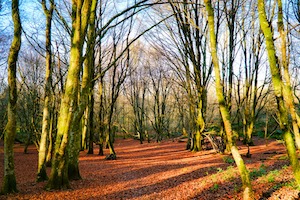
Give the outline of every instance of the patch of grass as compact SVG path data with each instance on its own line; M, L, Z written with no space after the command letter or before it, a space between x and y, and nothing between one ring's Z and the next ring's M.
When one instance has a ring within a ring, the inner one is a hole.
M288 165L285 165L281 168L283 169L287 169L288 167Z
M250 178L253 179L259 177L260 177L267 174L266 167L264 164L261 164L259 168L260 169L255 169L251 171L250 172Z
M227 170L231 170L235 167L232 166L229 166L228 165Z
M240 191L241 187L236 184L234 184L234 192L236 193Z
M275 182L275 177L279 176L280 172L276 169L276 170L271 171L268 173L267 180L270 184L271 183Z
M280 160L288 160L289 159L287 155L283 156L281 156L277 159Z
M234 159L228 156L225 156L222 158L225 163L229 164L233 164L235 162Z
M218 190L219 189L219 185L217 183L213 183L215 184L210 188L211 189L209 190L214 192Z
M228 181L234 178L235 176L235 171L233 166L228 166L226 170L223 174L224 174L223 179Z
M280 171L276 169L274 170L269 172L270 175L273 175L278 176L280 173Z
M299 189L297 187L297 183L294 181L290 182L283 182L282 184L282 182L275 185L273 187L274 190L277 190L285 186L288 187L290 187L294 189Z
M224 172L223 171L223 169L219 167L220 168L217 168L218 173Z
M211 177L212 182L216 182L218 180L217 175L218 174L213 174Z
M275 182L275 177L273 176L268 176L267 181L268 179L268 183L271 183Z

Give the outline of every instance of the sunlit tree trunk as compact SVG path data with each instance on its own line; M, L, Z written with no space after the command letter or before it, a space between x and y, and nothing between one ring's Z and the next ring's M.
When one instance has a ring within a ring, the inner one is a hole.
M51 102L51 91L52 77L51 79L52 73L52 63L51 40L51 32L52 18L54 7L54 0L50 0L50 8L48 9L46 4L46 0L42 0L42 4L45 16L46 16L46 55L45 82L44 91L45 89L44 100L43 116L42 127L42 132L40 142L38 158L38 164L37 181L43 181L48 179L46 171L46 165L45 165L47 153L47 138L49 135L50 128L51 108L50 110Z
M274 91L276 98L278 107L279 115L280 127L283 132L283 136L286 146L289 157L293 170L295 179L299 187L300 184L300 172L299 163L297 155L294 141L291 133L289 129L288 114L285 104L283 94L284 96L284 84L281 75L278 61L277 57L274 43L272 30L267 19L265 8L265 4L264 0L258 0L258 6L259 18L261 29L265 37L266 41L266 45L270 67L271 72Z
M14 149L13 151L15 137L16 133L16 110L17 96L16 73L16 66L18 58L19 51L21 46L21 24L19 10L19 0L12 0L12 17L14 25L14 35L10 49L9 53L8 62L8 88L9 94L7 111L8 121L5 128L4 139L4 174L1 193L5 193L4 194L17 192L17 186L15 174L14 163Z
M55 149L50 177L46 187L48 189L53 189L68 188L69 186L68 171L67 156L74 156L72 155L67 155L67 149L69 138L70 136L77 137L77 135L71 135L68 133L70 132L73 119L73 117L76 118L74 115L77 109L77 103L79 83L79 79L80 71L82 64L82 50L87 28L87 24L89 16L91 5L92 0L81 0L75 1L72 1L72 29L71 40L70 61L68 73L66 80L65 92L61 101L60 113L59 114L57 129L57 133L55 145ZM75 143L70 145L77 145Z
M300 150L300 137L299 128L300 122L299 117L295 109L294 100L294 96L292 91L290 78L289 69L289 62L288 60L289 58L287 54L287 47L286 38L287 36L284 27L283 17L282 2L281 0L278 0L278 30L280 34L281 45L281 63L280 63L283 68L285 82L284 87L284 94L283 92L284 99L288 108L289 108L292 120L293 131L294 131L296 147Z
M69 145L68 158L69 158L68 163L68 175L70 180L76 180L81 179L79 168L79 154L81 146L81 132L80 123L88 104L89 93L91 92L91 76L94 63L94 54L93 48L95 47L91 46L91 41L86 45L88 45L86 62L85 63L83 73L79 103L78 107L75 112L71 124L70 141ZM97 0L91 0L91 4L86 4L81 11L83 15L90 15L90 13L93 13L93 18L95 21L95 14L96 10ZM84 32L81 34L85 36L86 30L91 16L80 23L84 25L80 28L84 28ZM93 38L88 38L91 39Z
M240 175L242 180L244 192L243 193L243 199L254 199L249 173L243 160L233 140L232 126L231 126L229 110L228 111L223 93L223 87L221 84L221 79L219 65L219 61L217 53L216 37L215 33L214 22L214 11L210 0L204 0L205 5L208 17L208 21L210 37L210 44L212 59L214 65L216 88L216 93L219 104L219 107L224 125L225 130L232 155L239 170Z
M89 119L88 114L89 116L89 109L88 104L89 104L88 102L84 112L83 116L81 120L81 141L80 150L82 151L86 149L87 149L87 143L89 127L88 128Z
M51 167L52 156L53 152L54 145L53 138L55 138L54 135L53 127L54 127L56 123L54 123L55 121L55 109L54 107L55 103L53 98L52 104L53 104L51 109L50 124L48 135L48 146L46 160L46 165L47 167Z

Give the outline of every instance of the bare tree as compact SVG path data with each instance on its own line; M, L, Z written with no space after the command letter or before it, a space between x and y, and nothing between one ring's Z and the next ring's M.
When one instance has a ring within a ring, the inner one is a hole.
M2 187L2 192L4 194L17 192L17 187L14 166L14 152L13 148L16 132L16 120L17 112L16 108L17 98L17 87L16 80L17 66L18 56L21 45L21 24L19 10L19 0L12 0L11 4L12 8L12 17L14 24L14 35L9 54L8 61L8 89L9 95L8 100L9 100L7 109L8 121L5 128L4 145L4 152L5 156L4 163L4 175Z
M214 10L212 4L210 0L205 0L204 3L205 3L208 19L209 30L210 38L210 46L215 75L216 81L216 92L218 99L220 112L223 120L224 126L231 152L239 170L243 185L244 192L243 199L254 199L249 173L243 160L234 142L229 110L225 102L223 91L223 87L221 83L221 80L219 64L219 60L217 52L216 38L214 25Z

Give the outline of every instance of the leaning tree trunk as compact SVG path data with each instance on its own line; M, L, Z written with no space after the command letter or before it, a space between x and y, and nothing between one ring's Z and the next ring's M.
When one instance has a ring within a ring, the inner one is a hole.
M77 110L77 102L79 85L79 81L80 71L82 64L82 52L84 40L86 33L90 10L92 0L81 0L77 1L72 1L72 31L71 42L70 61L68 73L66 81L65 91L61 103L60 111L57 128L57 133L55 145L55 151L52 163L51 172L49 180L46 187L48 189L54 189L69 188L68 169L67 156L67 148L70 135L69 133L71 129L74 114Z
M46 63L45 82L44 91L45 89L44 100L43 117L42 128L42 132L40 142L38 157L38 165L37 180L38 182L43 181L48 179L46 171L46 166L47 146L47 138L49 135L51 116L50 110L51 98L51 88L52 80L51 82L52 70L52 61L51 56L52 58L51 47L51 32L52 18L54 7L54 0L50 0L50 9L47 9L46 2L47 1L43 0L42 3L43 8L45 16L46 16L46 29L45 33L46 37Z
M224 125L225 130L230 148L232 155L239 170L240 175L242 180L244 192L243 193L243 199L254 199L254 195L252 189L249 173L240 154L239 153L237 148L233 141L233 137L229 111L225 103L225 99L223 93L223 87L221 84L221 79L219 65L219 61L217 53L216 37L215 33L214 22L214 11L210 0L204 0L205 5L207 12L210 37L210 44L212 59L214 66L215 75L216 83L216 92L219 104L219 107Z
M293 170L295 179L299 187L300 185L300 170L299 163L295 146L293 138L291 133L289 129L288 114L285 104L283 95L284 85L281 75L277 57L274 43L272 30L267 19L264 0L258 0L258 6L259 18L261 29L265 37L266 41L266 46L268 54L270 69L272 77L272 81L277 102L278 109L279 113L280 127L283 132L283 136L286 146L288 154Z
M8 121L5 128L4 143L4 174L2 188L2 193L6 194L11 193L17 192L16 180L14 166L14 153L13 149L16 132L16 110L17 96L16 73L16 65L18 58L19 51L21 46L21 24L19 12L19 0L12 0L12 17L14 25L14 35L9 54L8 61L8 87L9 95L7 113L8 117Z
M283 92L284 99L288 108L289 108L292 120L292 124L295 138L296 146L299 150L300 148L300 139L299 126L300 124L299 117L297 117L297 113L295 109L294 101L294 97L292 91L290 78L289 69L288 57L287 55L286 32L284 29L283 16L282 5L282 1L278 0L278 30L280 34L281 44L281 64L283 68L285 82L284 93Z

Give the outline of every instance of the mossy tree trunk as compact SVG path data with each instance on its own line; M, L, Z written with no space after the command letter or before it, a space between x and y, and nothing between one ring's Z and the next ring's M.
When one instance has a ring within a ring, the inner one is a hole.
M51 120L51 107L50 109L51 103L51 99L52 93L51 95L52 75L52 62L51 39L51 33L52 19L54 7L54 0L50 0L50 8L48 9L46 4L46 0L41 1L45 16L46 16L46 29L45 33L46 39L46 65L45 70L46 70L45 74L44 99L43 118L42 125L42 130L39 149L38 158L38 165L37 180L38 182L47 180L48 178L46 171L46 163L45 165L47 153L48 139L50 130Z
M55 150L53 159L51 172L49 180L46 186L47 189L54 189L69 188L68 167L67 158L70 156L71 162L74 155L72 154L67 156L67 149L69 140L74 139L79 137L69 132L75 128L71 127L73 122L77 119L78 115L77 111L78 107L78 103L79 77L83 61L82 57L82 53L83 45L87 30L87 25L89 18L92 0L77 0L79 1L72 0L72 29L71 40L70 61L67 78L66 79L65 91L61 103L60 112L58 120L56 141L55 144ZM71 143L69 147L71 148L77 144L76 142ZM71 149L70 153L73 152ZM77 114L74 116L75 112Z
M71 125L70 139L68 157L69 155L68 166L68 174L70 180L76 180L81 179L79 168L79 162L78 158L81 147L81 135L80 130L82 130L80 127L81 123L80 123L84 113L86 110L88 103L89 94L91 91L91 76L94 63L94 55L91 55L91 53L94 54L94 46L91 46L91 41L89 41L88 46L88 50L85 62L81 86L80 100L79 105L74 115ZM93 13L92 17L85 20L93 19L95 22L95 15L97 3L97 0L93 0L91 5L86 4L86 7L83 7L82 14L88 14ZM96 37L91 38L89 37L90 40L94 40ZM88 21L84 21L85 24L89 23ZM87 24L83 29L86 29ZM88 27L93 29L94 27Z
M287 33L284 28L283 16L282 1L278 0L278 30L280 34L281 45L281 66L283 69L284 74L283 76L285 80L283 97L290 112L292 120L293 131L294 133L296 146L299 150L300 148L300 135L299 130L300 122L299 117L295 109L294 98L294 96L292 90L289 71L289 58L287 54Z
M87 149L87 142L89 129L88 125L89 121L88 123L89 117L88 118L89 114L89 108L88 103L89 105L89 98L83 115L81 121L81 139L80 150L83 151L86 149Z
M298 158L296 150L294 141L291 133L289 129L288 114L287 109L285 105L284 98L284 84L282 79L279 65L278 60L276 55L276 51L274 43L272 30L266 16L265 8L265 4L264 0L258 0L258 6L259 18L261 29L265 37L266 41L266 45L268 56L274 91L276 97L279 115L280 127L283 132L283 136L286 146L289 157L293 170L295 179L299 187L300 185L300 171Z
M219 107L228 141L230 148L232 154L239 171L242 181L244 193L243 191L243 199L254 199L249 173L241 156L239 153L237 148L233 140L233 135L229 111L227 106L225 100L223 93L223 87L221 83L221 79L219 65L219 61L217 53L216 37L215 33L214 22L214 11L210 0L204 0L205 5L208 17L208 22L210 38L210 44L212 59L214 67L215 75L216 93L219 104Z
M47 167L51 167L52 155L53 155L54 145L54 141L53 141L56 135L54 130L53 129L55 126L56 128L57 120L57 116L55 108L55 105L56 103L54 98L52 99L52 103L50 115L50 125L48 135L48 146L46 158L46 165ZM54 95L52 96L53 98L54 96Z
M19 10L19 0L12 0L12 17L14 25L14 34L12 42L9 53L8 62L8 90L9 94L7 111L8 121L5 128L4 139L4 174L1 193L5 194L17 192L17 186L15 174L14 163L14 149L13 151L15 137L16 133L16 110L17 96L16 73L17 70L16 67L19 52L21 45L21 24Z

